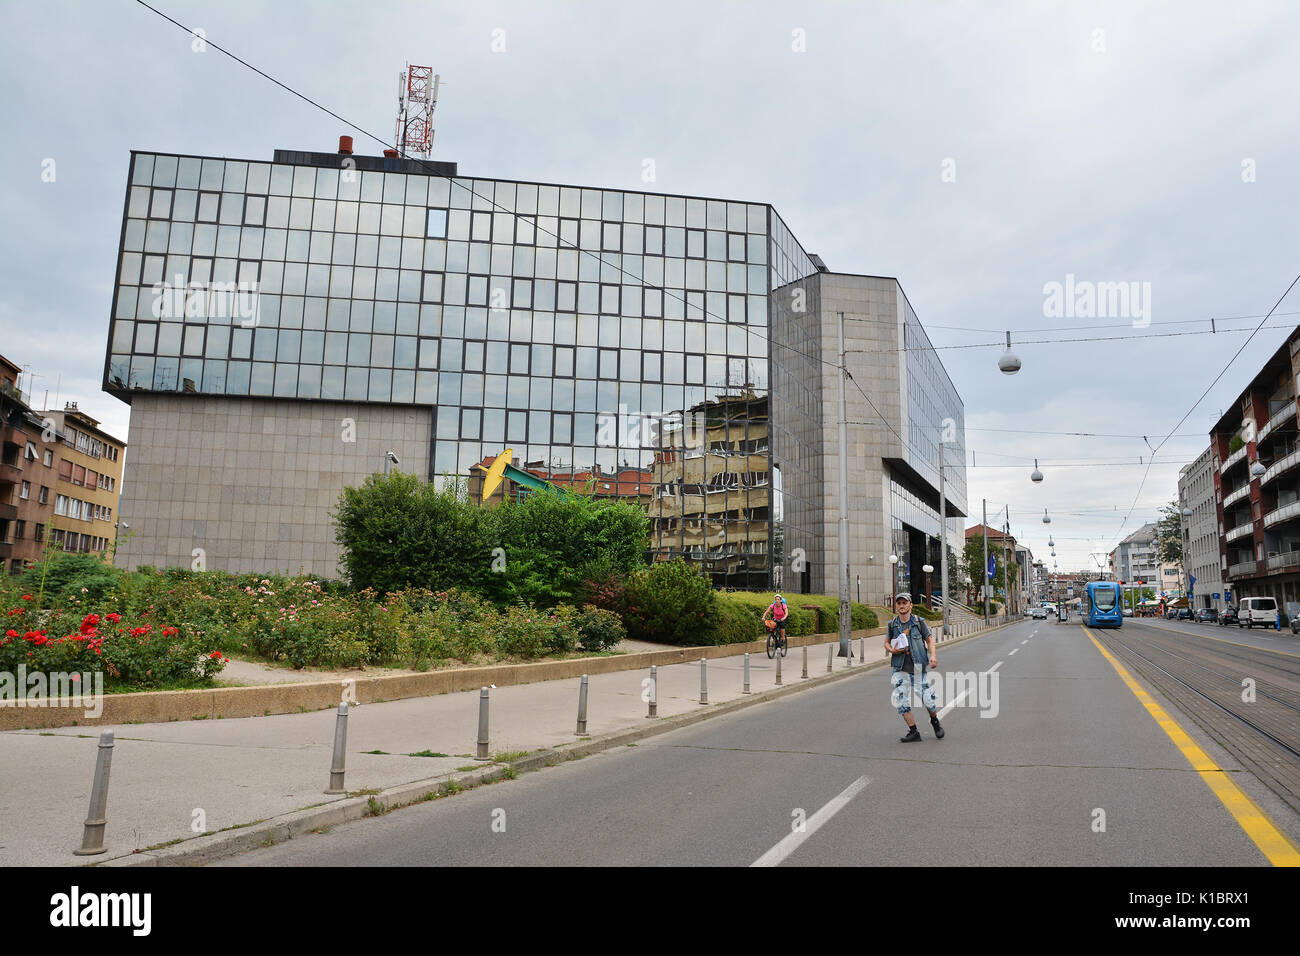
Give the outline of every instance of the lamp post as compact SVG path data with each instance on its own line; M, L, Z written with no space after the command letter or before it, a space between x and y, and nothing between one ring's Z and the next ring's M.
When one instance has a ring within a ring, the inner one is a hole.
M933 566L927 563L922 568L926 575L926 601L927 607L933 610L932 602L931 579L931 575L934 569Z
M896 572L899 559L898 555L895 553L890 555L891 571L891 610L893 606L897 592L897 576Z

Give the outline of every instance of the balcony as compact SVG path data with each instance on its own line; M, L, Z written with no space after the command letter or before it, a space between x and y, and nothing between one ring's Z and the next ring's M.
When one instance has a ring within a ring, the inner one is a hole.
M0 503L0 519L16 520L18 516L18 510L15 504Z
M1234 579L1243 576L1256 573L1257 563L1254 559L1247 561L1232 565L1228 567L1228 575L1229 579Z
M1223 498L1223 507L1226 511L1232 504L1249 496L1249 484L1245 484L1240 488Z
M1266 529L1300 516L1300 500L1280 506L1269 512L1263 518Z
M1280 570L1300 566L1300 551L1291 551L1278 554L1273 554L1268 557L1267 562L1267 567L1269 571Z
M1300 449L1298 449L1278 460L1268 467L1261 479L1261 484L1267 483L1282 474L1300 465Z
M1272 430L1289 421L1294 421L1296 416L1296 405L1294 401L1289 401L1285 407L1271 417L1257 435L1257 441L1263 441Z
M1220 470L1222 474L1226 474L1229 469L1238 463L1245 460L1247 452L1247 446L1243 444L1241 448L1231 454L1224 460Z
M1229 530L1225 533L1224 538L1225 542L1230 542L1249 535L1253 532L1253 525L1250 521Z

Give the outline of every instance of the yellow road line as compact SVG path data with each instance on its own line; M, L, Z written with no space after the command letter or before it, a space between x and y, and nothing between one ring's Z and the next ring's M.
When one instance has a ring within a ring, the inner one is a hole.
M1092 633L1085 627L1085 633L1167 735L1264 855L1274 866L1300 866L1300 851L1272 821L1191 738L1171 716L1142 688L1117 659L1100 644Z

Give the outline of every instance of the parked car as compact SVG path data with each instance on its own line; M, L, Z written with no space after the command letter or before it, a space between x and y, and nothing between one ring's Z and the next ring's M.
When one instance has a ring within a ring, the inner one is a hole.
M1195 620L1195 615L1191 608L1179 608L1176 616L1178 620Z
M1196 613L1195 620L1197 624L1206 622L1213 623L1217 623L1218 617L1216 609L1212 608L1201 608Z
M1286 616L1289 623L1290 630L1294 635L1300 633L1300 603L1292 602L1287 602L1286 607Z
M1272 597L1245 597L1240 600L1238 608L1238 627L1252 627L1257 626L1276 627L1278 618L1278 609L1276 600Z
M1122 610L1122 615L1125 617L1133 617L1133 612L1132 608L1127 608L1127 607Z
M1231 606L1227 606L1218 618L1218 622L1219 626L1226 626L1239 623L1236 609Z

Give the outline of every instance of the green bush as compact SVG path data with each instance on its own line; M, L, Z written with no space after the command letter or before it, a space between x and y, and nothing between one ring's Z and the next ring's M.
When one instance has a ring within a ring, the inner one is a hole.
M115 587L123 573L94 554L50 552L42 561L30 565L18 580L23 588L39 598L43 594L47 601L62 600L72 597L88 602L98 602Z
M627 638L627 630L618 614L588 603L574 621L578 632L579 647L584 651L591 653L612 649Z
M707 577L680 558L670 562L658 562L648 569L640 570L629 576L623 596L622 616L629 638L685 646L696 646L717 643L718 601Z
M342 549L341 562L354 589L373 588L378 594L413 586L441 590L453 588L473 590L500 605L553 606L579 598L584 582L641 567L648 536L648 520L642 509L630 503L590 498L579 495L542 493L487 509L467 499L462 485L438 490L405 473L368 477L361 487L344 489L336 513L336 538Z

